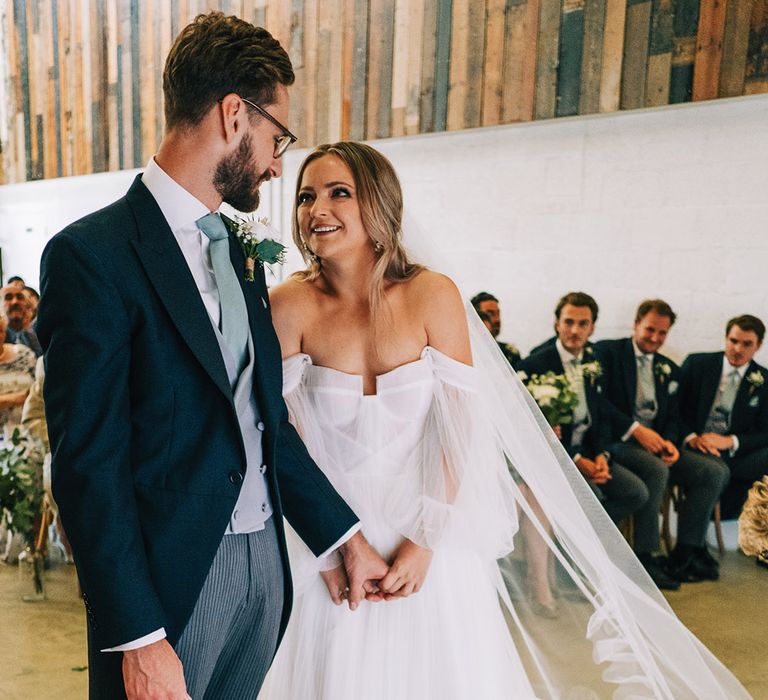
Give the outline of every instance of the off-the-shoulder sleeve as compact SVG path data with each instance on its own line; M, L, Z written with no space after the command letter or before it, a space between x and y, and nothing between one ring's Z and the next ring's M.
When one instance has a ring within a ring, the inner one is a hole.
M487 417L483 416L476 385L476 373L473 367L458 362L435 349L427 347L423 355L431 364L434 380L433 395L421 438L400 475L390 485L384 516L396 526L402 535L420 545L433 549L441 547L464 547L479 551L485 556L497 558L511 551L517 524L514 494L515 487L505 460L494 442Z

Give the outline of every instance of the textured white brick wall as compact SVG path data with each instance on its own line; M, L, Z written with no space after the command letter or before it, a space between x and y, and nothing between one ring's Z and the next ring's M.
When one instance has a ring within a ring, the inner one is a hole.
M650 295L666 298L680 315L666 349L677 360L690 351L720 349L726 318L743 312L768 317L768 95L690 105L382 141L376 144L394 161L403 181L410 218L420 224L467 294L486 288L502 300L504 319L503 336L526 350L550 334L554 304L563 292L579 289L593 294L602 308L595 338L628 334L637 303ZM6 275L20 272L35 282L40 251L48 237L70 220L117 197L129 184L135 173L117 173L0 188L0 244L3 248ZM289 237L290 208L297 166L304 152L289 152L285 158L285 177L263 193L264 209ZM768 364L768 342L757 358ZM294 253L286 270L298 264Z

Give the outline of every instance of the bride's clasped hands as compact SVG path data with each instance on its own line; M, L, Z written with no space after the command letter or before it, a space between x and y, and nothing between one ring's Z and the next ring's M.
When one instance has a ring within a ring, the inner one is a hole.
M387 564L370 545L361 533L357 533L352 539L341 548L343 563L332 569L319 572L335 605L341 605L346 598L350 609L354 611L363 599L369 602L387 601L406 597L419 592L426 578L432 559L432 550L417 545L406 537L395 552L391 565Z

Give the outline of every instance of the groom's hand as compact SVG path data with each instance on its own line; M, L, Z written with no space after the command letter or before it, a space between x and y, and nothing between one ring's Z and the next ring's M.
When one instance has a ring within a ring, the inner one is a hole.
M341 564L337 567L329 570L321 571L320 575L324 582L327 588L332 601L337 605L341 605L344 599L348 597L349 591L349 582L343 564Z
M388 565L366 540L362 533L359 531L340 547L344 565L349 582L349 590L348 601L350 610L356 610L360 602L365 598L374 602L382 599L378 587L378 583L388 572Z
M122 668L126 693L128 700L192 700L187 691L181 662L168 641L164 639L137 649L123 652Z

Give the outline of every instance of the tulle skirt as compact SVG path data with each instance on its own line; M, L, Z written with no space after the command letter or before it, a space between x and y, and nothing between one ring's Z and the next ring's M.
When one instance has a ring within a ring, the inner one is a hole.
M522 666L500 606L494 576L499 574L495 563L483 562L475 553L466 550L448 549L436 551L421 592L404 599L363 604L355 611L332 603L323 581L318 576L297 596L288 629L258 700L451 700L511 698L529 700L535 697ZM370 534L369 538L383 553L393 550L391 537L388 543Z

